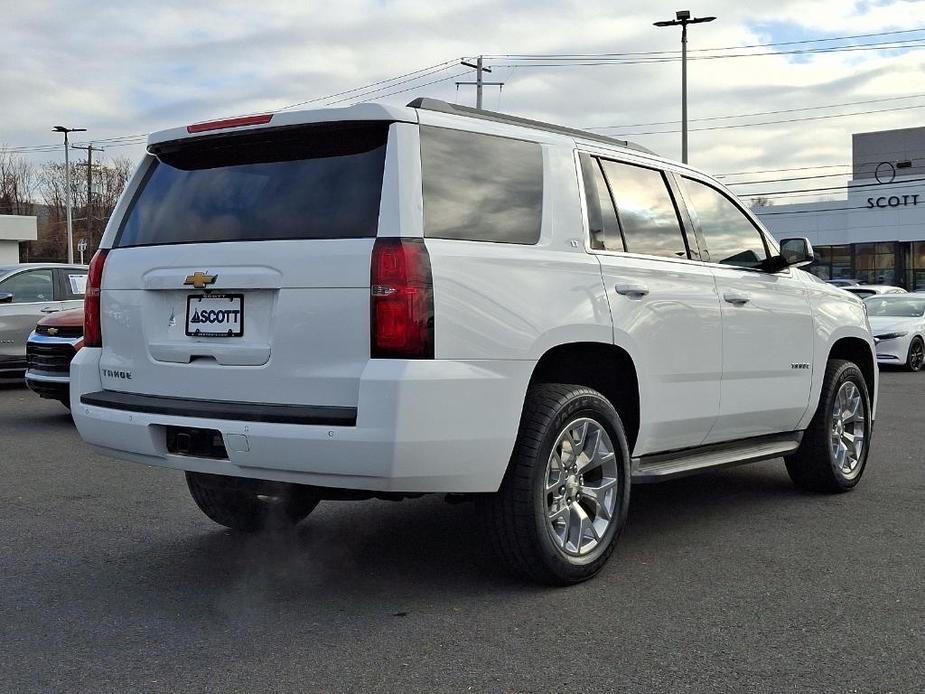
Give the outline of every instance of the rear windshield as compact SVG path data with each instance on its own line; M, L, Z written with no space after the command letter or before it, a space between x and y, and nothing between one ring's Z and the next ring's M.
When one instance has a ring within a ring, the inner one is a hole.
M282 239L329 239L375 237L377 232L388 123L313 126L209 139L157 151L157 159L131 204L116 241L117 247L188 243Z

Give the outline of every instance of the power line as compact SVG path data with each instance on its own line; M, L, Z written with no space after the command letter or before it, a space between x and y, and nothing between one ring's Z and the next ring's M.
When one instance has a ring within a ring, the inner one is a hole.
M709 52L792 45L801 45L834 41L914 33L925 31L925 27L913 29L881 32L861 34L815 39L742 45L712 48L690 49L690 53L701 52ZM614 53L554 54L510 54L488 55L484 57L493 59L508 58L524 58L587 57L618 56L680 54L676 49L671 51L649 51Z
M771 212L755 212L760 217L767 216L788 214L789 215L810 214L814 214L855 210L866 209L868 208L865 206L851 206L847 207L827 208L824 209L810 210L781 211Z
M859 183L849 186L832 186L816 188L796 189L788 191L773 191L748 193L749 196L758 197L770 197L798 193L847 191L850 192L859 189L864 189L887 185L891 186L891 190L897 188L901 188L925 182L925 178L917 178L913 179L903 179L897 182L889 184L884 184L879 182L869 183Z
M925 108L925 104L917 105L879 109L840 114L828 114L789 119L783 119L750 123L722 125L697 128L692 128L690 132L701 131L709 131L770 125L809 121L833 118L839 118L880 113L904 111ZM627 137L636 137L642 135L670 134L680 132L676 130L661 130L659 131L651 131L631 133L620 133Z
M380 98L385 98L389 96L425 86L448 80L466 74L465 72L452 76L443 78L423 84L416 85L406 90L401 90L393 92L389 92L394 87L421 79L425 77L433 75L446 70L454 66L452 63L437 70L409 79L400 81L378 89L370 91L366 91L360 94L341 98L334 101L329 101L324 105L328 106L357 98L364 99L374 94L382 92L388 92L385 94L380 94Z
M773 115L818 110L866 104L890 102L914 98L925 97L925 93L902 96L878 98L818 106L802 107L769 111L705 117L690 119L690 122L702 122L769 115ZM583 129L590 130L597 130L620 129L638 127L647 127L659 125L670 125L680 123L679 120L643 123L623 125L591 126Z
M403 83L428 76L449 68L455 65L457 60L453 59L413 71L401 74L394 77L381 80L358 87L323 96L313 98L278 108L276 112L287 110L299 106L320 101L329 101L334 98L359 92L365 92L374 87L388 83L395 83L399 80L404 80ZM336 103L346 99L332 102ZM389 86L397 86L393 84Z
M722 178L730 176L736 176L771 173L799 171L834 168L851 168L851 164L843 164L841 165L811 165L798 167L760 170L752 170L737 172L729 172L715 175L716 178Z
M319 101L329 101L334 98L348 94L352 94L361 99L376 93L386 91L379 98L384 98L459 77L467 73L454 74L441 79L415 85L407 89L393 90L394 87L421 79L448 69L457 63L454 59L382 80L339 92L314 98L279 108L276 112ZM105 143L108 147L128 146L140 144L146 141L148 133L94 139L94 143ZM0 153L20 154L52 152L60 150L59 144L41 144L0 148ZM391 83L380 89L370 90L371 87ZM330 103L339 103L350 99L339 99ZM410 79L405 79L413 75Z
M688 60L694 61L771 56L822 54L826 53L913 49L923 47L925 39L914 39L907 42L896 42L888 44L875 44L793 50L711 55L699 55L689 56ZM495 67L510 67L514 65L521 67L543 68L554 67L585 67L623 65L639 65L678 62L682 59L676 55L669 57L655 57L632 59L615 58L581 59L560 59L556 62L531 62L527 59L515 59L521 61L516 63L498 63Z
M836 173L784 178L758 180L754 181L726 182L727 186L736 186L762 184L774 183L805 180L838 177L847 177L852 175L851 172L845 172L843 173Z
M669 51L649 51L573 54L530 54L485 56L495 60L504 59L522 61L538 60L565 61L599 60L606 61L636 61L640 60L660 62L680 59L680 52L676 50ZM745 53L746 56L757 55L776 55L815 52L831 52L845 50L879 48L887 50L892 49L900 49L909 44L916 44L922 41L922 37L886 41L795 49L787 51L772 51ZM697 59L703 59L729 57L730 53L718 53L722 51L733 51L784 45L789 45L789 41L778 44L758 44L717 48L690 49L689 53L694 53ZM700 55L717 53L718 55Z

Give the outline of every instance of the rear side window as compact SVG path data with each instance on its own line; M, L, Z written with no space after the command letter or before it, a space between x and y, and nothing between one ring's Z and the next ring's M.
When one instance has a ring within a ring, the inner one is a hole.
M694 180L682 177L680 182L687 205L695 224L699 224L709 255L710 262L748 268L759 268L767 258L767 252L760 232L737 206L728 198L716 189Z
M688 254L676 209L663 174L657 170L603 159L602 165L614 201L627 252L666 257L687 258Z
M377 232L388 123L323 125L264 131L179 144L157 151L158 160L149 171L124 220L116 243L119 247L185 243L285 239L329 239L375 237Z
M84 299L87 279L87 273L83 271L66 269L59 269L55 271L58 279L61 297L65 300L80 300Z
M421 145L425 237L524 244L535 244L539 239L542 216L543 179L541 146L536 143L462 131L426 126L421 126Z

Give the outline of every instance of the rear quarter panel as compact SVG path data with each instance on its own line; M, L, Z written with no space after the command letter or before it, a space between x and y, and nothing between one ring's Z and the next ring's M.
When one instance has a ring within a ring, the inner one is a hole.
M613 343L610 311L598 260L585 252L577 173L571 147L546 144L544 150L544 210L539 243L530 245L435 239L426 239L434 274L436 355L438 359L492 359L537 361L550 347L573 342Z

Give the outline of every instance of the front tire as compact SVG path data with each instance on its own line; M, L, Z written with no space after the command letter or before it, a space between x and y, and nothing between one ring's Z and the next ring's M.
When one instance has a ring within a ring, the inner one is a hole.
M925 362L925 343L921 337L915 336L911 341L905 367L906 370L912 372L918 372L922 367Z
M601 569L613 551L626 520L630 493L630 458L625 433L619 416L608 400L595 390L583 386L560 384L539 384L529 389L515 446L507 472L498 493L483 498L482 513L495 552L511 571L527 579L550 585L569 585L589 579Z
M317 505L319 500L310 488L304 486L211 474L187 472L186 478L191 496L202 512L214 522L237 531L248 532L292 526L306 517Z
M796 486L809 491L835 493L848 491L858 484L866 466L872 425L871 406L866 384L862 372L853 362L834 359L828 362L817 410L797 451L785 459L787 470Z

